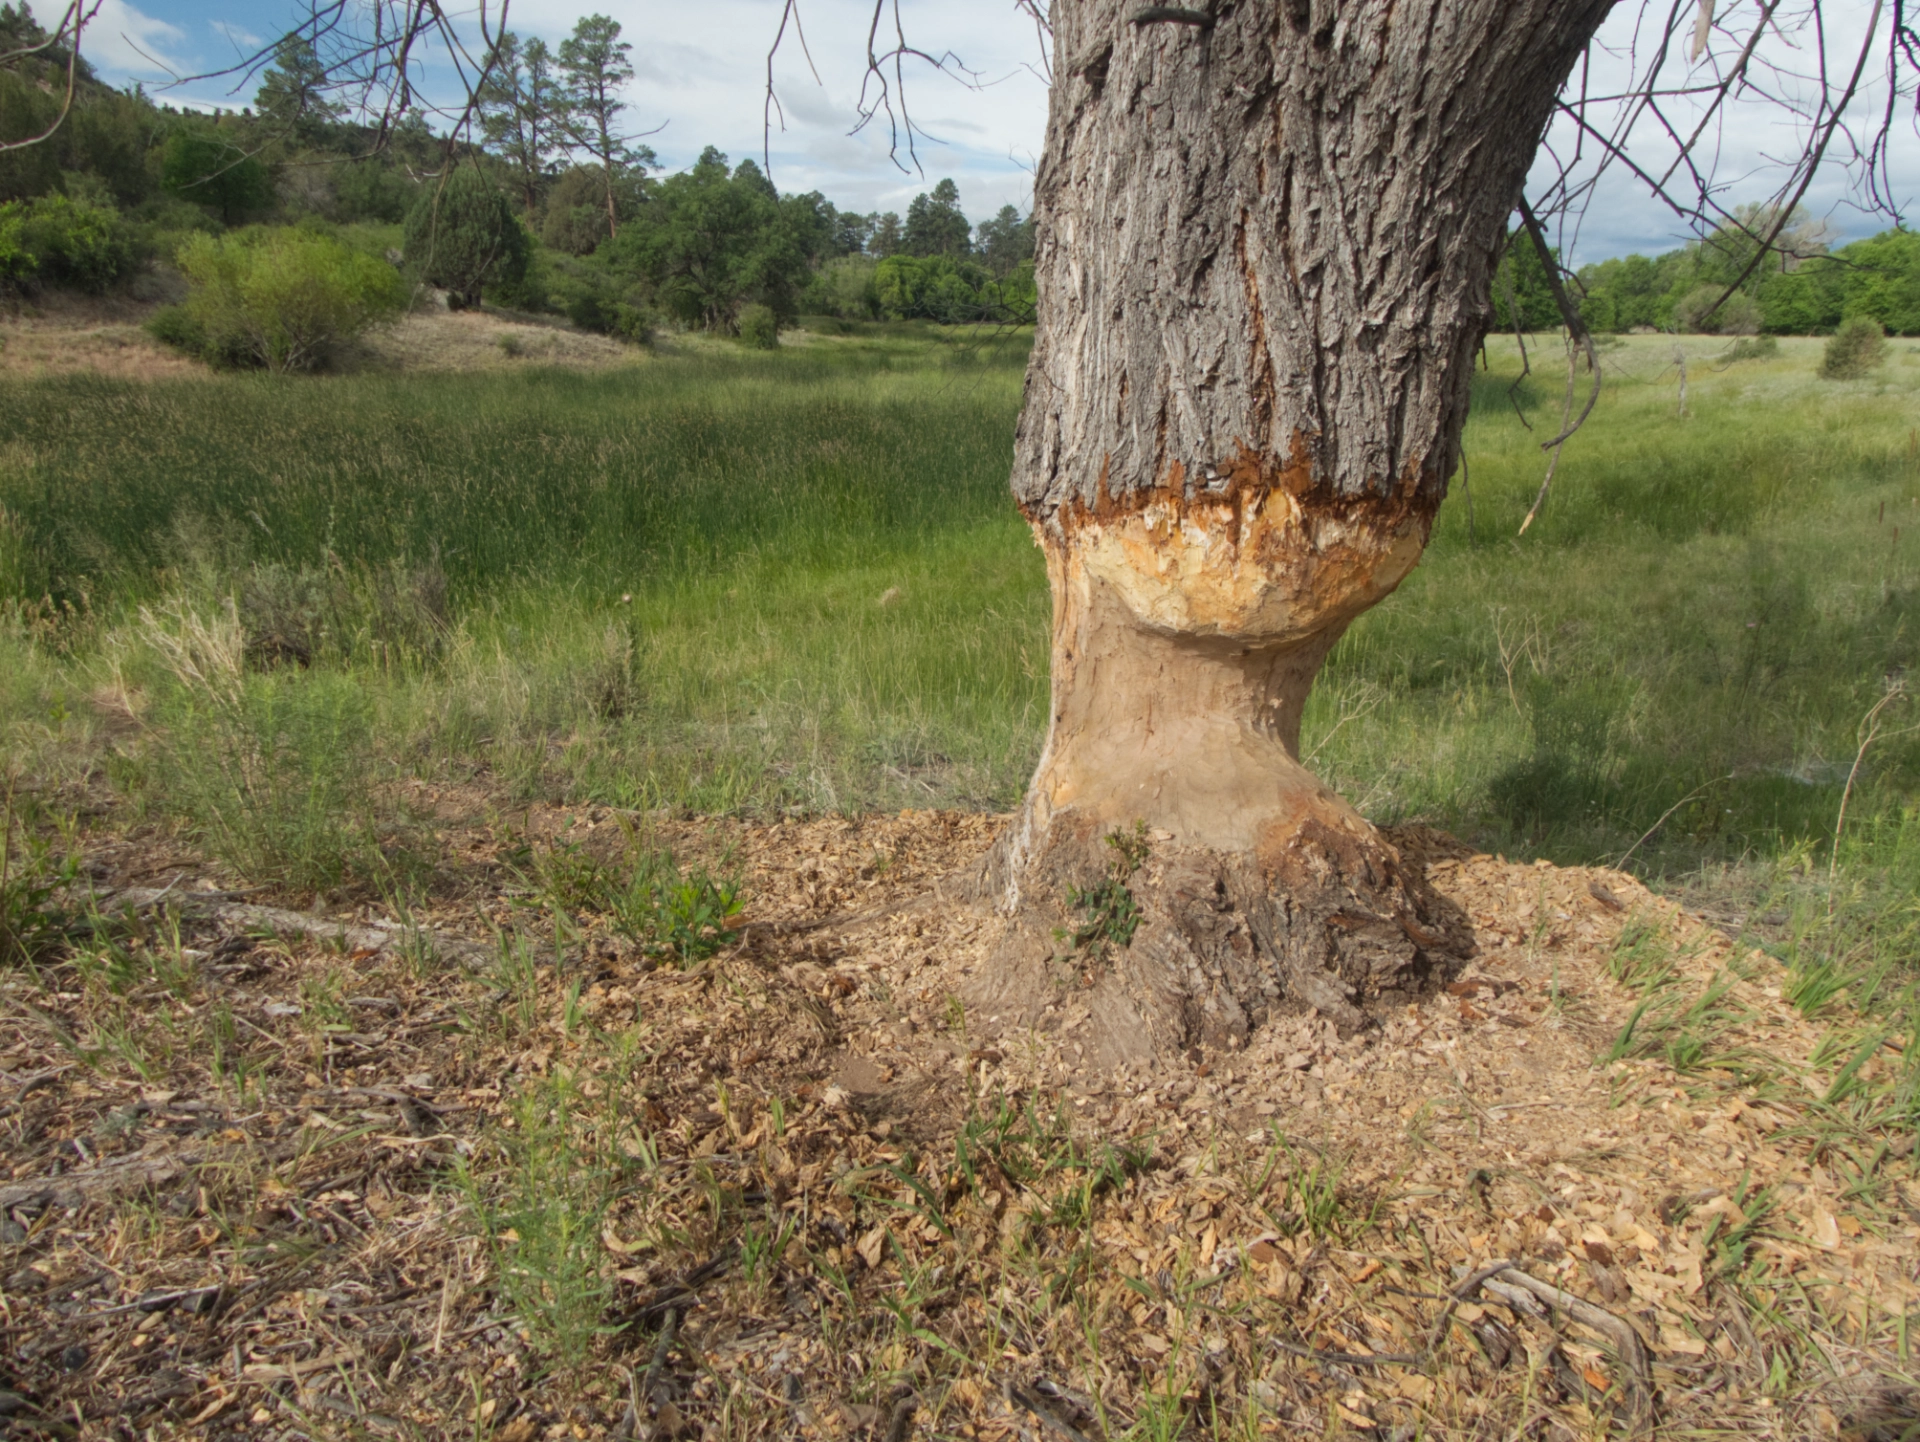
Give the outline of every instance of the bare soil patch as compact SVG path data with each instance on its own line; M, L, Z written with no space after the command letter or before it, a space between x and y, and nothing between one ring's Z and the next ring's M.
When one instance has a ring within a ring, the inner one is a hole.
M449 371L492 371L530 365L552 365L580 369L601 369L636 363L645 353L631 346L548 319L424 308L391 325L374 329L348 347L337 361L340 370ZM127 297L97 298L51 292L0 316L0 377L17 378L91 373L132 380L156 380L208 374L208 366L162 344L143 329L159 303Z
M19 379L91 372L123 379L152 380L204 373L205 366L161 344L141 328L157 307L155 303L123 297L100 298L51 293L0 315L0 377Z
M958 1003L999 923L951 898L1001 823L975 814L927 813L785 822L653 821L649 841L742 877L749 908L737 944L687 971L658 964L591 917L558 913L522 883L530 856L615 856L634 817L546 806L482 817L457 793L421 795L443 813L449 898L411 917L362 906L347 921L397 924L389 946L274 937L214 920L205 871L136 840L93 838L94 888L172 887L118 937L53 970L2 975L0 1314L9 1428L23 1435L637 1437L1597 1436L1606 1433L1901 1437L1920 1397L1903 1363L1920 1253L1911 1141L1856 1103L1890 1074L1895 1045L1833 1005L1811 1022L1783 997L1780 967L1617 872L1508 864L1417 828L1396 833L1403 852L1471 922L1478 956L1453 984L1344 1039L1316 1015L1279 1017L1242 1047L1116 1074L1083 1065L1084 1004L1065 986L1034 1028L997 1028Z

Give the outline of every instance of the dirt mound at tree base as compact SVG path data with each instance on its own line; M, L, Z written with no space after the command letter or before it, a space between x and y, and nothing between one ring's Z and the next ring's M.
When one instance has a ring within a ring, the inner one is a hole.
M6 1050L11 1210L0 1266L9 1387L39 1414L103 1432L122 1418L162 1435L406 1432L511 1438L613 1435L631 1410L648 1436L886 1435L905 1398L912 1436L1590 1435L1634 1400L1621 1340L1502 1274L1453 1303L1448 1292L1497 1260L1633 1329L1650 1358L1654 1427L1786 1436L1897 1435L1914 1412L1899 1358L1919 1257L1910 1135L1881 1128L1899 1057L1839 1007L1809 1023L1782 999L1782 971L1616 873L1514 865L1415 836L1400 848L1472 922L1480 955L1453 987L1343 1041L1317 1017L1278 1018L1237 1048L1119 1076L1075 1066L1071 993L1053 1036L985 1036L955 1000L990 941L992 920L944 898L944 885L991 842L991 819L933 813L785 824L661 823L653 839L744 875L752 922L738 946L689 971L655 968L588 915L554 933L551 910L493 866L508 855L609 855L624 842L615 815L536 808L512 834L450 823L447 846L487 898L423 919L489 947L488 922L523 934L491 963L453 967L406 946L348 955L306 941L253 943L184 917L116 942L118 954L0 981L21 1039Z

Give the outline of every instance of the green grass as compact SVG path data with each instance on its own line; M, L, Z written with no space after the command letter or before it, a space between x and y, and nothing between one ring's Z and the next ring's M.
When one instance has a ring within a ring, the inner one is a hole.
M615 371L272 379L239 375L139 385L84 378L13 383L0 392L0 593L16 598L0 646L0 721L17 768L105 764L130 799L188 823L239 870L332 886L328 851L393 857L387 780L480 778L514 796L712 811L1011 804L1036 756L1044 720L1047 600L1042 565L1006 492L1024 344L923 331L811 343L764 355L696 345ZM1567 449L1544 515L1520 538L1560 399L1550 353L1520 390L1531 432L1511 405L1512 341L1492 342L1468 432L1473 521L1458 479L1423 565L1336 650L1306 718L1311 763L1375 818L1430 818L1492 847L1576 862L1632 857L1651 872L1815 854L1830 840L1863 715L1911 662L1920 517L1920 355L1901 345L1874 379L1818 380L1820 341L1785 341L1775 356L1716 368L1717 341L1689 339L1689 416L1677 415L1671 337L1609 347L1600 409ZM1904 700L1889 709L1848 803L1851 844L1901 852L1919 753ZM219 623L231 602L245 657L226 720L158 638ZM103 749L102 692L130 701L145 729ZM304 783L246 806L248 768L283 763Z
M1468 430L1476 536L1469 538L1465 489L1456 481L1423 566L1339 645L1308 713L1304 746L1319 769L1376 818L1433 817L1494 847L1579 862L1617 858L1658 823L1634 856L1655 871L1780 854L1830 836L1863 716L1913 661L1920 508L1920 469L1912 427L1920 385L1920 356L1904 347L1878 379L1844 384L1816 380L1819 341L1784 341L1776 359L1712 368L1717 342L1689 337L1689 417L1677 416L1671 337L1637 339L1605 352L1606 388L1592 422L1568 444L1543 515L1523 538L1516 534L1546 467L1539 445L1560 415L1555 383L1540 373L1522 389L1534 431L1523 429L1506 396L1515 367L1512 342L1493 343ZM1893 735L1885 731L1856 785L1854 818L1902 815L1920 758L1912 738Z
M236 376L142 388L87 379L13 386L0 393L8 445L0 451L0 590L18 601L0 648L0 711L16 759L38 773L70 763L102 726L91 698L105 686L158 726L107 760L130 797L188 822L243 872L324 887L341 879L318 860L326 846L392 854L367 806L382 779L483 779L510 794L704 810L1012 803L1029 768L1044 710L1046 597L1039 559L1005 491L1025 343L950 341L923 334L799 347L769 357L704 346L602 375L533 370L502 376L340 377L294 386ZM166 634L219 627L232 602L246 662L237 700L213 698L156 644ZM242 783L274 757L340 782L317 812Z

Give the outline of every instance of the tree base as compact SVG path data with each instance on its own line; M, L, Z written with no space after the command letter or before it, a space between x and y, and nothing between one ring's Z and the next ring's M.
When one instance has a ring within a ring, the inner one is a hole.
M1283 846L1260 855L1195 846L1149 832L1147 858L1124 882L1139 916L1127 943L1099 936L1074 944L1090 923L1082 898L1115 875L1108 831L1056 815L1043 844L1020 861L1012 830L997 844L974 879L979 896L998 899L1011 895L1009 868L1019 864L1018 904L964 996L970 1017L987 1031L1025 1030L1056 1034L1080 1064L1103 1072L1176 1054L1240 1048L1254 1030L1279 1017L1314 1012L1330 1019L1343 1035L1365 1028L1384 1012L1446 984L1475 952L1469 920L1427 883L1421 866L1409 866L1391 840L1336 801L1329 814L1309 816Z

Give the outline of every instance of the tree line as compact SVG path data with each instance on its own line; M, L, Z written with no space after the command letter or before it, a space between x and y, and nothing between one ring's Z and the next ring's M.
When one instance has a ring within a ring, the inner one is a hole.
M1753 205L1736 210L1733 219L1706 237L1652 257L1636 253L1582 266L1567 282L1585 324L1595 333L1625 333L1637 330L1736 335L1829 335L1850 319L1867 318L1894 335L1920 335L1920 235L1898 227L1834 249L1827 226L1796 209L1769 254L1759 255L1759 237L1770 232L1779 214ZM1497 328L1539 330L1558 329L1563 322L1542 262L1522 234L1509 246L1497 273L1493 296Z
M631 337L663 324L763 335L810 315L842 322L889 319L1024 322L1033 317L1032 226L1012 205L974 227L951 180L941 180L899 214L843 211L818 192L783 194L751 159L734 162L711 146L687 170L665 174L623 97L633 78L632 48L613 19L590 14L558 45L507 35L477 103L471 135L451 145L415 112L381 135L340 106L313 46L295 35L281 41L249 107L205 115L104 85L82 58L74 106L49 142L0 153L0 288L19 293L50 285L100 291L138 282L154 259L211 266L215 254L245 257L275 249L282 271L346 249L399 263L407 279L443 288L451 302L560 313L588 328ZM0 52L16 55L0 72L0 142L40 133L58 116L69 57L47 41L24 3L0 3ZM263 233L299 227L301 246Z

